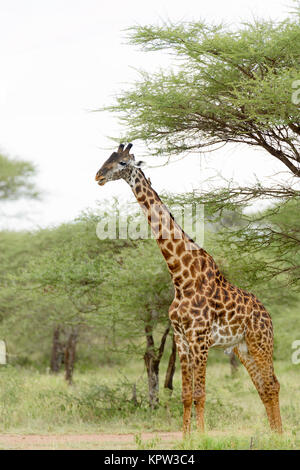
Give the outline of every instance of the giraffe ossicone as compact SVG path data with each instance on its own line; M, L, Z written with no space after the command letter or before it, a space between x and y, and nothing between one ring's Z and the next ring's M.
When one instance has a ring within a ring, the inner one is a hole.
M182 377L183 427L184 434L190 432L192 403L196 408L197 429L204 430L205 381L208 352L210 348L222 348L229 353L233 350L247 370L257 390L266 410L271 429L282 433L282 428L279 404L279 383L274 373L273 362L273 329L270 315L256 296L233 285L223 276L212 257L186 234L178 224L152 187L150 181L136 164L134 156L130 152L133 144L120 144L118 150L109 157L97 173L95 179L101 186L109 181L123 179L129 184L149 223L169 270L174 287L174 299L169 310L169 317L173 328L176 345L180 360Z

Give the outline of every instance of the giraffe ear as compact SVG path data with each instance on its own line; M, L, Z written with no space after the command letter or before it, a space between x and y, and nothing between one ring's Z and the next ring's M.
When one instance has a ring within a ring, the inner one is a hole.
M145 165L145 162L141 161L137 161L139 162L134 162L134 166L138 168L145 167L146 163Z

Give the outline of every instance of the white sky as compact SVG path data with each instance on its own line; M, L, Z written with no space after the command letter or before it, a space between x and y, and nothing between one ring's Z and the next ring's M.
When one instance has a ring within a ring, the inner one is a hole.
M208 22L218 22L224 20L232 25L256 17L283 19L291 9L290 1L266 0L211 0L207 2L196 0L152 0L148 2L137 0L111 0L106 2L99 0L0 0L0 49L1 63L0 86L0 152L30 160L36 164L39 170L37 184L44 194L42 203L22 202L7 204L2 208L7 215L18 214L17 217L1 217L0 226L15 229L52 225L75 218L83 209L95 207L96 200L103 200L117 196L124 200L132 200L131 190L124 181L107 183L102 189L94 181L95 173L114 149L114 145L106 136L119 136L121 131L116 115L89 112L113 101L113 97L137 78L136 68L152 71L158 66L171 64L171 58L159 53L142 53L136 48L126 45L124 29L135 24L153 24L165 19L176 21L204 19ZM261 178L286 169L272 157L244 147L226 148L206 157L200 166L199 154L163 168L145 170L156 190L181 192L200 187L202 181L215 170L228 177L233 177L240 182L249 182L253 177L254 172ZM133 151L138 159L144 152L144 146L136 144ZM157 165L157 161L150 157L146 160L149 166Z

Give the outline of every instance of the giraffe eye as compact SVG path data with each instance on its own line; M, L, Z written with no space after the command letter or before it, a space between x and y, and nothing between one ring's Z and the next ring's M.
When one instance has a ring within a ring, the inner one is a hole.
M120 161L119 164L124 167L125 165L126 167L127 163L122 161Z

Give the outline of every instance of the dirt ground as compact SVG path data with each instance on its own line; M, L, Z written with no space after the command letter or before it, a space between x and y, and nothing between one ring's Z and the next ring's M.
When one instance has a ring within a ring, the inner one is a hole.
M156 449L169 449L174 447L175 442L181 440L182 436L182 432L171 432L167 433L143 433L138 435L132 434L58 434L38 435L34 434L30 435L16 434L0 434L0 450L56 450L63 449L67 450L92 449L109 449L116 450L146 448L149 446Z

